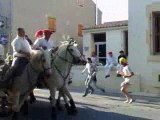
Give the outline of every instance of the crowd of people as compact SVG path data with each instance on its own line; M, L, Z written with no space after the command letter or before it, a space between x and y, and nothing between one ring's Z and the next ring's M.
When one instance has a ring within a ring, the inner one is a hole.
M111 76L110 73L113 68L117 69L116 70L116 76L119 77L123 77L124 81L122 82L120 86L121 86L121 92L125 95L126 99L127 100L123 102L126 103L132 103L133 101L132 97L130 96L128 92L128 88L132 83L132 81L130 79L134 74L129 66L128 62L127 61L127 57L122 49L120 52L119 50L119 55L117 61L116 60L112 52L111 51L107 53L105 69L106 70L105 79L109 78ZM93 86L91 84L93 83L97 89L102 90L100 91L105 92L105 89L98 86L97 83L97 79L96 75L98 71L97 64L98 66L98 60L95 52L92 52L92 56L88 58L87 57L87 62L85 67L82 72L83 74L86 70L88 74L85 80L85 83L86 89L84 93L83 97L85 97L89 94L93 94L94 90Z

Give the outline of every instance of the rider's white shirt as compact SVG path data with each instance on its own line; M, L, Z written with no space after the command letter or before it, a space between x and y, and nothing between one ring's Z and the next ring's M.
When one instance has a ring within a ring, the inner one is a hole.
M25 57L25 55L18 52L21 50L24 52L29 53L31 53L31 47L26 39L22 37L17 36L12 42L11 44L13 48L13 56L16 57L14 56L19 57Z
M34 50L35 49L41 47L47 47L45 48L50 49L54 47L54 43L52 39L51 41L50 38L48 41L43 38L45 37L40 38L36 39L36 40L33 45Z

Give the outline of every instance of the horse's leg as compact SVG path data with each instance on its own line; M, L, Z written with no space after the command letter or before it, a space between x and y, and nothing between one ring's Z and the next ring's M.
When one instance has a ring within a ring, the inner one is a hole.
M31 105L33 103L36 102L36 100L33 90L30 94L30 98L29 101Z
M54 88L50 89L51 100L52 110L52 117L56 119L57 117L56 106L55 108L56 101L55 96L57 88Z
M63 91L68 98L69 98L69 102L71 106L71 110L73 114L76 114L78 112L76 107L75 104L75 103L69 91L66 87L63 87Z
M20 110L23 114L23 115L28 116L28 102L29 101L25 100L23 105L22 106Z
M15 112L19 112L20 110L18 106L19 105L20 91L19 91L15 88L12 89L12 93L13 97L12 95L13 99L12 97L13 101L12 110Z
M58 99L56 101L56 106L59 111L63 111L63 109L61 105L61 101L60 100L62 96L62 91L59 90L58 97Z
M73 114L72 110L69 105L67 97L63 88L62 87L60 91L61 93L61 94L63 97L65 103L65 107L67 111L68 114L71 115Z

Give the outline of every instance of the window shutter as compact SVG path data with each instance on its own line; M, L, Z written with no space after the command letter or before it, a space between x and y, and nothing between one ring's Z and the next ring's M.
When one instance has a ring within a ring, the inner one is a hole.
M52 31L52 32L56 32L56 19L55 18L50 16L49 18L48 16L48 29Z
M154 38L153 43L154 47L153 45L154 49L153 48L154 52L155 53L159 53L160 51L160 27L159 29L160 25L160 12L155 12L154 15L153 19L154 17Z
M80 24L78 26L78 36L81 37L83 36L83 26L84 25Z

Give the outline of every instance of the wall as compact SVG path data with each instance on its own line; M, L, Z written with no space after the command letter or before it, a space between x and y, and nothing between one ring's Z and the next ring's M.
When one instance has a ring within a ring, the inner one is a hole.
M98 33L106 33L106 50L108 51L112 51L114 54L115 58L117 58L119 54L119 51L122 50L123 50L124 44L123 31L129 29L126 27L116 27L114 28L110 28L100 29L92 30L94 29L89 30L85 30L84 32L83 43L83 54L87 55L86 56L86 57L90 57L92 52L94 49L93 34ZM85 49L86 46L90 47L89 48L89 49L87 52Z
M128 29L126 28L128 27L123 27L125 28L119 28L111 29L106 31L106 51L109 52L107 51L112 51L115 57L117 58L119 55L119 51L122 50L123 50L124 40L123 35L123 31Z
M13 27L12 31L13 33L13 37L15 37L15 31L17 27L24 27L26 31L26 32L32 39L33 40L35 39L34 36L35 31L42 28L47 28L47 16L54 16L56 19L56 31L57 32L52 35L52 39L56 40L57 45L61 43L59 42L63 40L64 36L70 35L70 36L75 38L78 42L80 47L81 52L82 50L82 37L78 37L78 24L83 24L84 26L88 26L95 25L95 4L90 0L85 1L85 3L84 7L81 7L77 5L77 1L73 0L44 0L18 0L14 0L13 2L12 0L13 8L12 6L13 16Z
M111 75L112 76L106 79L104 78L105 74L105 71L104 66L98 66L98 70L97 77L98 81L97 82L98 85L106 89L106 91L111 92L120 92L120 85L123 80L123 78L121 77L116 77L116 70L112 70ZM85 88L85 86L84 81L87 75L87 73L81 74L81 73L85 66L73 66L71 72L72 83L71 86L77 87L79 88L83 88L81 89ZM129 91L132 92L139 92L140 90L139 81L140 83L140 76L136 75L130 79L132 80L134 84L130 86Z
M11 28L11 0L0 0L0 20L4 21L4 27L2 28L0 28L0 35L5 35L7 38L9 42L10 42L10 38ZM10 43L6 44L7 45L3 45L4 51L3 52L5 57L6 51L7 53L9 46L10 48Z
M150 32L149 32L151 28L150 29L151 23L150 18L151 8L154 9L160 10L160 0L130 0L129 3L129 49L129 62L134 72L138 75L139 73L140 77L141 85L140 87L142 92L151 93L160 93L160 82L158 82L158 76L160 73L160 56L152 56L150 53ZM153 4L155 4L151 7L148 7Z

